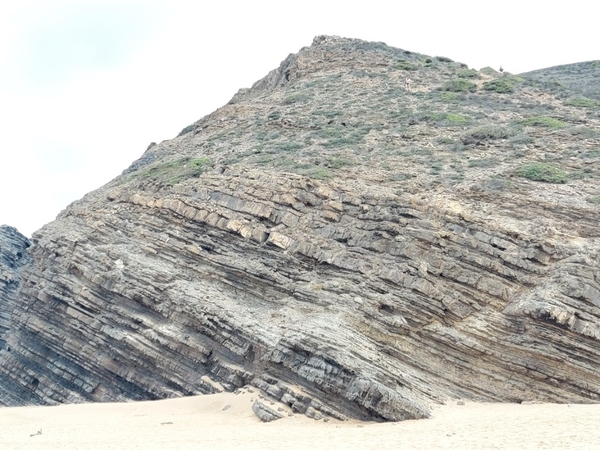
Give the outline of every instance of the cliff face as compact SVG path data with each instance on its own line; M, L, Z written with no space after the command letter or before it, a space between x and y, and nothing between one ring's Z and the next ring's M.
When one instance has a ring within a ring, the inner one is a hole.
M600 398L600 276L598 269L598 119L592 113L525 85L516 77L471 71L459 63L356 40L319 37L250 89L240 91L227 106L185 128L177 138L150 147L123 175L74 203L32 237L31 263L24 268L0 356L0 402L6 405L160 398L235 389L249 383L301 413L380 420L428 417L430 404L453 398L499 401L597 402ZM403 86L407 73L415 81L409 93ZM540 182L534 168L554 178Z
M20 281L20 274L24 266L32 262L26 250L30 245L29 240L18 232L15 228L3 225L0 228L0 350L4 348L5 344L4 335L10 328L11 316L10 312L14 309L16 294Z

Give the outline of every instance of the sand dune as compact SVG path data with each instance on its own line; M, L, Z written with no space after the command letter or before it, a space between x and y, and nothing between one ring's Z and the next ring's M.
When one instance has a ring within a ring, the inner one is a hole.
M512 404L484 404L467 402L464 406L453 403L434 409L432 419L384 424L311 420L303 416L288 416L276 422L262 423L251 411L251 400L258 396L254 393L244 392L237 395L229 393L149 402L71 405L40 407L0 408L0 450L25 449L124 449L183 449L342 449L346 450L385 449L600 449L600 405Z

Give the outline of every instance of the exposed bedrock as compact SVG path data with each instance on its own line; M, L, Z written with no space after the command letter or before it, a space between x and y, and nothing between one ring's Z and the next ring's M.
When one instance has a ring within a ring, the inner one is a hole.
M10 327L10 314L13 309L17 290L20 280L20 274L24 266L30 263L31 259L27 253L27 249L30 245L30 241L13 227L2 225L0 228L0 350L5 346L4 336Z
M156 399L233 390L248 385L294 412L316 417L398 420L428 417L432 405L456 398L490 401L600 402L600 306L598 176L599 118L507 75L515 94L488 89L501 75L472 71L446 58L431 58L381 44L318 36L312 46L292 56L250 89L240 91L229 104L185 128L175 139L154 144L118 178L74 203L28 241L10 228L0 228L0 405ZM561 164L559 183L543 183L535 178L548 163ZM414 92L404 89L406 72L417 81ZM453 92L469 77L468 92ZM469 144L465 136L482 136L483 141Z
M249 382L301 413L310 408L334 417L395 420L428 416L428 405L451 396L485 400L597 401L600 395L598 318L600 302L597 260L575 248L536 241L532 236L509 234L426 204L346 191L341 183L334 188L299 176L287 178L252 172L234 178L218 174L204 176L191 197L144 187L113 187L91 193L34 236L33 264L23 271L20 299L12 314L13 330L6 338L10 351L0 353L0 375L21 390L17 399L0 384L0 400L8 405L157 398L232 390Z

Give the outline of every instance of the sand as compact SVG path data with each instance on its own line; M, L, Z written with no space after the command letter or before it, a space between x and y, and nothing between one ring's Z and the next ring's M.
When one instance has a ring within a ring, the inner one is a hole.
M371 423L328 421L316 421L299 415L264 424L251 411L251 399L256 399L256 393L245 392L237 395L230 393L147 402L88 404L39 407L0 408L0 450L25 449L125 449L183 449L345 449L568 449L600 449L600 405L512 404L487 404L467 402L459 406L455 402L435 408L431 419L396 423Z

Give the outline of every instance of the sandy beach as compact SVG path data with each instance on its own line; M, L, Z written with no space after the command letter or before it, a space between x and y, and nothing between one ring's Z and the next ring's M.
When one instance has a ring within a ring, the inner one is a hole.
M465 402L464 406L453 403L434 408L432 419L391 423L340 422L333 419L328 422L312 420L300 415L288 416L276 422L262 423L251 410L252 399L257 399L256 393L244 392L237 395L230 393L147 402L70 405L43 407L0 408L0 446L1 450L32 449L145 449L282 449L435 449L600 449L600 405L514 404L492 404Z

